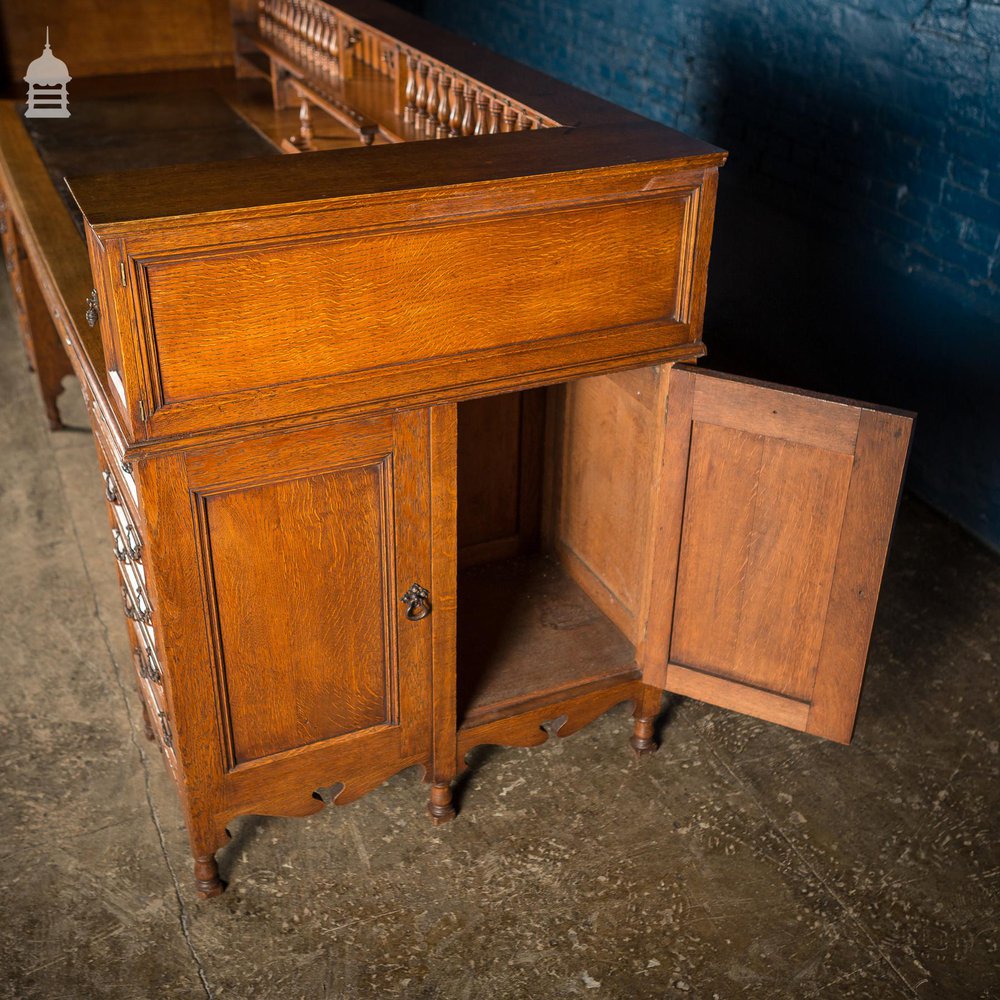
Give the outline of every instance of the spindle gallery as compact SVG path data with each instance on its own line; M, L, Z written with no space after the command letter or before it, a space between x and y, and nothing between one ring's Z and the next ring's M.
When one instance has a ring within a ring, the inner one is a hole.
M235 72L142 74L75 81L73 119L26 121L12 102L0 106L3 242L24 342L54 428L62 376L77 374L95 435L138 701L181 796L200 896L222 892L215 856L236 816L303 816L377 791L386 778L417 764L423 768L431 823L454 818L454 785L477 745L537 746L551 728L564 738L624 701L635 707L621 753L649 754L664 689L837 741L850 740L910 429L908 415L698 369L717 181L726 153L466 43L379 0L234 2ZM197 118L191 142L176 122Z

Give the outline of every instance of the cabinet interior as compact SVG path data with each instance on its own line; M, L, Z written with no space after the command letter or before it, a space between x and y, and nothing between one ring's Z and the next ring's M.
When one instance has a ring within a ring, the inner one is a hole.
M648 367L539 389L467 401L458 406L458 718L466 726L519 713L559 692L577 692L616 678L638 676L634 657L642 619L657 434L656 413L662 413L666 369Z

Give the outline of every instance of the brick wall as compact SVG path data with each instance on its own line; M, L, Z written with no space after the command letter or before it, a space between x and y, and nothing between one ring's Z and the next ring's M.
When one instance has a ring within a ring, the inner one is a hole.
M706 319L710 363L729 370L917 410L920 415L908 481L911 488L1000 549L1000 0L423 0L422 14L487 46L652 118L726 147L732 155L722 174Z
M939 283L974 307L1000 309L1000 3L993 0L523 0L425 0L425 15L493 48L650 117L726 147L732 154L731 168L769 181L781 194L807 198L812 212L823 207L830 222L862 229L889 264Z

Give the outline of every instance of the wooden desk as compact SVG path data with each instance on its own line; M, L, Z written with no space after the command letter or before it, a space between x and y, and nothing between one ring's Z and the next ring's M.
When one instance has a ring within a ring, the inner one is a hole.
M304 815L358 798L404 767L424 765L434 822L453 817L452 784L476 744L538 745L553 719L564 737L623 700L636 703L633 750L655 750L653 723L664 688L846 743L850 738L910 430L909 416L677 365L698 358L716 183L724 153L467 45L377 0L327 5L268 2L258 23L236 23L240 71L268 92L279 116L291 95L304 127L286 149L309 150L321 129L349 149L128 170L70 179L87 248L13 107L0 108L0 172L6 200L6 247L48 410L54 419L61 344L80 379L92 416L147 729L159 741L184 802L200 895L222 891L214 856L237 814ZM268 114L233 91L226 99L259 127ZM192 104L204 116L219 111L214 99Z

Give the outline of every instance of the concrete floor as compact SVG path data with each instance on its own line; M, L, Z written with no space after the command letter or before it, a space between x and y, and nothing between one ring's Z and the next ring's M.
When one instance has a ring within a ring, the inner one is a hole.
M232 887L220 900L198 902L190 885L190 858L176 795L158 754L141 734L94 450L75 383L68 386L62 405L72 429L48 433L0 285L0 638L0 997L432 998L665 997L988 997L997 995L998 664L1000 660L1000 560L915 501L904 504L881 606L855 741L849 749L684 700L672 711L659 755L637 764L626 750L628 715L619 708L573 738L531 751L481 750L457 822L434 831L424 819L425 788L411 770L355 804L303 820L245 817L220 860Z

